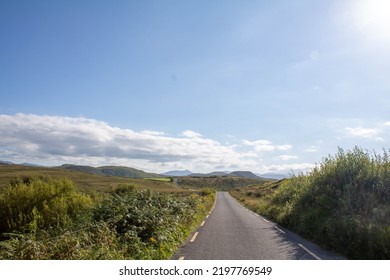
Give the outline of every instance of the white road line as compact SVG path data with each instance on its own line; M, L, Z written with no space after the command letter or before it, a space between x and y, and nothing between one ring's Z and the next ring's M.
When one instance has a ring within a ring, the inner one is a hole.
M185 256L180 256L178 260L184 260Z
M279 228L275 226L276 229L282 233L285 234L285 232Z
M196 238L199 233L200 232L195 232L195 233L191 239L190 242L194 242Z
M316 259L319 260L321 260L321 258L319 257L304 246L302 244L298 243L298 247L299 246L312 256Z
M208 216L207 214L206 219L209 218L209 214Z
M204 226L205 222L206 221L203 221L200 226Z
M264 221L268 223L270 222L264 218L263 219Z

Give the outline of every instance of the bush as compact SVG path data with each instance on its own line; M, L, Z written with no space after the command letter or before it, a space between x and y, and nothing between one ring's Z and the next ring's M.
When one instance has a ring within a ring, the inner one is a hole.
M40 229L53 229L66 227L70 227L75 220L79 219L81 213L91 206L92 202L89 197L76 191L74 184L69 179L62 179L40 178L36 177L16 180L3 190L0 195L0 234L16 232L23 233L35 232Z
M166 259L170 257L209 211L214 201L215 192L206 191L199 195L194 193L190 194L170 194L154 193L150 191L138 191L128 185L123 185L96 200L92 201L90 197L77 192L72 182L66 179L61 180L46 178L26 178L16 180L0 194L0 222L3 239L0 243L0 259Z
M263 213L280 223L331 249L338 251L348 257L356 259L390 259L390 160L386 150L381 156L375 153L371 154L356 146L352 151L344 152L341 148L335 156L329 156L308 175L300 175L284 181L271 197L271 202L267 208L263 207L259 208Z
M202 197L195 194L187 195L179 195L155 193L148 191L134 191L124 193L120 195L115 194L96 207L93 213L94 220L106 222L115 232L121 243L126 244L125 248L127 256L136 259L164 259L173 254L179 244L185 239L189 232L205 214L210 207ZM211 205L210 200L207 203Z

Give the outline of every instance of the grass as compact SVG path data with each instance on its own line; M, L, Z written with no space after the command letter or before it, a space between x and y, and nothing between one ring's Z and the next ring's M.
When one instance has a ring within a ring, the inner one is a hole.
M240 177L220 176L200 177L196 177L187 176L183 177L175 177L175 181L177 186L184 189L193 189L212 188L221 191L227 191L231 190L235 188L241 188L247 186L253 185L269 181L269 180L264 179L244 178Z
M0 191L0 259L169 259L181 243L186 239L188 235L209 212L215 199L215 191L207 189L196 192L157 192L150 189L140 190L133 185L123 183L101 195L82 191L69 179L60 179L55 177L38 175L30 177L25 176L14 180Z
M164 182L171 182L172 180L171 178L167 177L162 177L160 178L145 178L145 180L155 181Z
M76 171L59 168L37 167L18 165L0 165L0 190L8 185L13 179L18 178L44 176L49 176L55 178L70 178L79 189L88 192L107 192L121 184L129 184L140 190L145 189L149 189L161 192L178 192L187 191L176 188L173 188L168 180L152 180L136 179L121 177L97 175Z
M356 146L353 150L345 152L340 148L336 155L324 158L322 163L307 175L301 174L293 178L232 191L231 194L257 212L285 226L327 248L336 251L345 256L352 259L390 259L390 155L385 151L381 154L367 152Z

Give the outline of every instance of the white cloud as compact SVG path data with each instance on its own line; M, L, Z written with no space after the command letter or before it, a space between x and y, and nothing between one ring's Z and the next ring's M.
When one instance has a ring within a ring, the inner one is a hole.
M161 132L149 131L138 132L128 129L113 127L104 122L85 118L75 118L56 116L46 116L19 114L13 116L7 115L0 115L0 154L7 155L11 159L19 159L24 161L55 162L67 162L97 165L106 164L119 164L143 168L156 171L165 165L165 170L180 163L184 167L202 171L213 170L216 165L228 169L232 166L237 166L250 168L256 164L251 153L237 152L234 147L223 145L216 141L202 137L199 133L187 130L182 133L184 137L170 137Z
M144 130L146 131L141 131L141 133L146 134L158 136L161 135L165 135L165 133L163 132L158 131L154 131Z
M278 156L275 158L286 161L294 159L297 159L298 157L299 156L291 155L282 155Z
M316 164L308 163L297 163L293 164L286 164L270 165L262 166L260 173L280 173L287 174L292 172L296 173L299 172L307 172L314 168Z
M252 141L244 140L243 143L244 145L249 146L253 146L256 152L262 152L274 151L278 150L283 151L291 149L293 147L290 145L273 145L272 142L271 142L267 140L262 140Z
M379 132L377 129L370 128L354 127L356 128L346 127L345 129L347 133L349 136L365 138L371 139L379 141L383 141L383 138L377 136Z
M159 131L136 131L112 126L105 122L81 117L76 118L59 116L17 114L15 115L0 115L0 151L1 159L17 162L30 162L51 165L66 163L82 164L95 166L104 165L119 165L130 166L152 172L162 172L175 169L187 169L197 172L210 172L216 170L252 170L275 171L284 170L288 172L293 169L299 168L301 165L275 165L267 166L259 152L272 151L285 151L291 149L291 145L275 145L267 140L249 141L245 140L233 145L224 144L204 136L194 131L188 130L183 131L179 136L171 136ZM283 155L279 158L285 160L293 159L293 156ZM300 167L306 168L306 163Z
M383 124L386 126L390 126L390 121L387 121Z
M182 132L182 135L188 138L198 138L202 137L202 135L196 132L190 130L186 130Z

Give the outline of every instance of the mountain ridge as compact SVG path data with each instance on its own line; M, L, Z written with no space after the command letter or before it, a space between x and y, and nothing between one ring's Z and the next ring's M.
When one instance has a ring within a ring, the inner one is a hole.
M57 167L60 168L69 170L73 170L86 173L98 175L113 176L120 177L124 177L137 179L148 178L154 178L161 177L161 175L154 173L149 173L142 170L136 169L131 167L119 166L105 166L95 167L84 165L64 164Z

